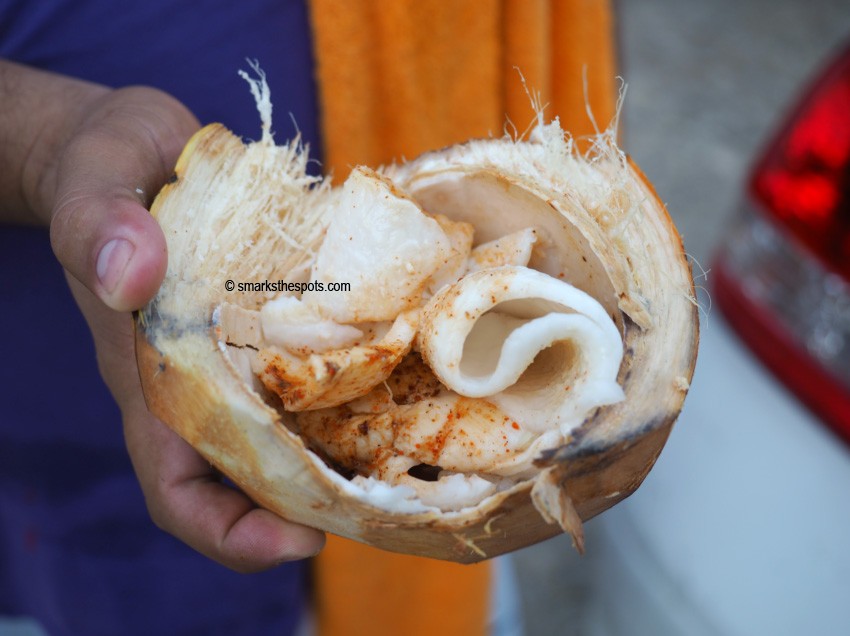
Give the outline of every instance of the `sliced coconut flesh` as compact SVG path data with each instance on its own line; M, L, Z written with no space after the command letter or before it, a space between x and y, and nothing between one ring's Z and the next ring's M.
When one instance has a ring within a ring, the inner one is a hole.
M361 476L412 489L424 504L450 510L470 505L505 486L505 477L521 478L533 473L533 460L540 450L557 445L596 408L624 398L616 381L623 350L620 332L605 308L589 295L559 279L527 267L536 248L547 244L545 228L525 227L473 247L475 230L471 223L428 212L387 178L371 170L356 169L345 183L330 215L326 234L312 266L309 282L351 282L346 292L305 292L300 298L285 295L266 303L258 313L260 339L251 344L250 365L265 387L280 398L285 409L296 414L293 430L333 465ZM428 479L416 478L418 466L431 467ZM408 353L416 345L422 356Z
M315 307L320 315L340 323L395 320L400 312L419 306L422 292L430 278L452 256L452 244L438 221L425 215L414 201L399 191L391 181L368 169L356 168L345 182L342 194L313 267L311 281L327 285L346 281L351 290L334 292L306 291L302 298L307 305Z
M385 381L392 371L411 348L418 324L418 309L401 313L384 336L372 343L301 356L295 355L283 348L263 348L258 352L255 369L264 385L279 396L287 410L296 411L336 406L357 398L369 392L374 386Z
M496 267L509 264L514 265L527 265L531 259L533 249L539 242L539 233L533 228L526 228L498 239L480 245L471 251L467 264L467 271L472 272L489 267Z
M429 280L426 292L432 295L438 291L445 285L454 283L462 277L469 269L469 256L475 252L472 248L474 231L472 224L461 222L454 222L441 214L437 214L433 217L444 231L450 242L450 253L443 263L434 273Z

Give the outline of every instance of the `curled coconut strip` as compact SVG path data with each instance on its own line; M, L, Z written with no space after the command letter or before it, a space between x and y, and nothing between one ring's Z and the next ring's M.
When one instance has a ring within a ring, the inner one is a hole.
M418 342L423 359L446 386L461 395L476 398L486 397L512 418L538 434L557 428L563 435L580 423L593 408L622 400L624 392L616 380L622 356L622 340L614 323L599 303L581 290L540 272L519 266L506 266L473 272L434 296L423 311Z

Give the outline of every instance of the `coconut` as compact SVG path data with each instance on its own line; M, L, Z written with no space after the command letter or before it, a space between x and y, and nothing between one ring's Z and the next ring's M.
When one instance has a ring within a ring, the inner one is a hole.
M308 154L297 139L278 147L272 139L269 93L262 79L251 84L263 119L263 138L247 144L217 123L194 134L150 210L165 232L169 255L167 275L155 299L136 315L138 368L149 409L261 506L293 521L389 550L461 562L478 561L535 543L565 530L583 550L581 523L633 493L654 463L683 404L694 368L699 335L693 281L679 235L648 180L617 146L612 129L597 135L582 153L556 121L545 123L541 113L531 135L470 141L382 169L356 168L341 187L307 173Z

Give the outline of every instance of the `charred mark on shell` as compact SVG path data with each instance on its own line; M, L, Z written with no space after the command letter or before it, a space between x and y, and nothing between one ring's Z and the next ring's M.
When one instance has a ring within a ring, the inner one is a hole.
M616 462L620 456L632 447L643 442L648 435L671 425L676 418L677 412L673 411L665 415L660 415L650 419L624 436L613 440L598 440L593 443L583 446L579 444L582 434L569 443L558 448L545 451L535 461L535 465L542 465L544 457L547 464L572 462L594 456L594 470L600 470ZM592 420L582 425L582 429L575 433L585 433L592 425Z
M157 346L157 340L161 338L177 340L189 335L201 333L209 333L218 326L217 321L214 320L214 316L210 316L208 321L199 320L193 317L188 318L181 316L176 316L170 313L165 313L160 310L160 303L156 297L147 306L134 313L134 321L136 326L143 331L151 345ZM211 337L216 337L213 332Z

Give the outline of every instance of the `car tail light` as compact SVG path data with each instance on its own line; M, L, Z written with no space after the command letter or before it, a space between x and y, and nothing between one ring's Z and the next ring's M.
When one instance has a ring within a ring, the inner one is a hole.
M745 202L713 266L713 295L730 324L758 357L840 436L850 443L850 49L849 45L812 85L758 162L752 173Z

